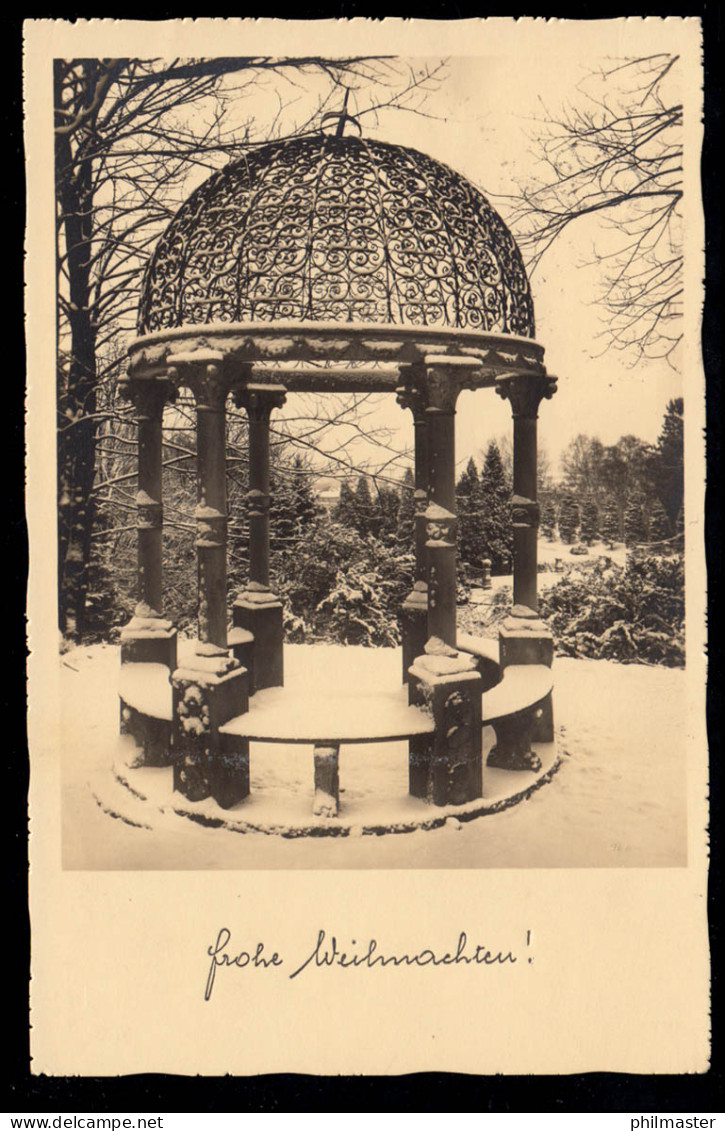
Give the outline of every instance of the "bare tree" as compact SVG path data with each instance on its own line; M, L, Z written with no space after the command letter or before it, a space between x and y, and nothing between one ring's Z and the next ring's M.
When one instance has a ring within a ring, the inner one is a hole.
M342 85L357 92L356 114L374 114L383 107L416 110L435 69L402 65L397 61L366 57L330 60L319 57L273 59L250 57L182 60L94 59L56 60L54 69L58 300L58 363L59 605L61 630L68 636L81 636L95 511L94 500L99 435L103 435L108 459L112 446L129 442L111 398L100 391L116 375L124 358L119 336L132 327L140 278L154 241L189 190L190 180L220 166L231 153L273 137L305 134L338 99ZM264 123L240 117L240 105L270 74L288 86L292 104L309 75L322 80L317 101L284 135L285 99L278 95L278 111Z
M523 181L508 217L531 271L565 231L588 218L598 218L600 227L594 258L604 270L601 298L606 315L605 345L631 352L633 359L663 357L670 359L681 337L682 287L682 250L679 207L683 190L682 104L670 93L676 82L678 56L659 54L613 62L579 84L576 104L565 106L556 116L547 111L534 151L541 172Z

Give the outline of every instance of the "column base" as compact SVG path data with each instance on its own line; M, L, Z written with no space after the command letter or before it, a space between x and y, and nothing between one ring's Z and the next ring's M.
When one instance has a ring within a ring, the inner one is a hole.
M143 713L120 698L120 734L130 736L139 750L135 765L141 766L164 767L172 764L171 741L171 723L169 719L157 718Z
M145 616L138 611L120 634L121 663L156 663L163 664L173 671L177 665L177 632L170 621L158 616Z
M464 804L482 796L482 762L481 677L475 669L475 658L448 648L446 654L418 656L410 669L409 700L414 705L426 707L433 714L435 733L431 736L419 736L409 741L409 786L411 794L437 806Z
M545 700L535 709L532 733L532 741L537 742L547 743L553 742L555 737L554 728L554 720L552 695L550 692Z
M500 663L502 670L511 665L541 664L551 668L553 661L553 637L535 612L526 606L515 605L499 631Z
M409 680L409 669L417 657L423 654L428 635L427 629L428 596L426 582L417 581L401 606L398 616L401 629L402 643L402 671L404 684Z
M219 729L224 723L248 710L248 674L226 650L214 645L199 643L196 653L172 674L173 702L172 749L174 763L173 788L192 801L199 801L211 796L222 808L229 808L249 794L249 763L248 740L234 736L219 735Z
M511 616L505 621L499 633L501 667L502 671L509 665L518 664L538 664L551 667L553 662L554 642L551 634L537 615L526 606L514 606ZM550 693L534 712L532 736L533 741L550 742L554 739L553 701Z
M313 815L331 818L337 817L339 810L339 745L315 745L314 750L314 792Z
M283 686L283 605L271 591L249 589L240 595L233 604L232 611L233 627L245 630L253 635L253 669L254 679L251 692L269 687Z
M230 650L233 656L248 672L249 693L252 694L255 689L254 668L254 651L255 639L253 633L242 628L232 627L228 632L227 639Z
M513 716L492 722L498 741L488 755L487 766L513 771L527 771L538 772L541 768L541 759L531 748L534 722L534 712L530 711L517 716Z

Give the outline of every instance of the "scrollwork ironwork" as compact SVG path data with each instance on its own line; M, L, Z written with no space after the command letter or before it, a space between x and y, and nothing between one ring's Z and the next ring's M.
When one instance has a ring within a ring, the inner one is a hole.
M287 320L391 323L397 325L454 327L532 337L534 332L533 306L525 269L513 236L482 194L459 174L415 150L362 138L326 135L266 144L214 175L190 196L158 242L147 272L139 314L139 334L194 324Z

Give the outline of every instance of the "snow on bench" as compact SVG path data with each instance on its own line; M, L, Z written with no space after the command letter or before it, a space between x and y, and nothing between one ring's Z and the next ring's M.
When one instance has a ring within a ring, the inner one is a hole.
M539 703L549 694L553 686L552 670L544 665L511 665L505 669L500 683L482 695L482 721L486 724L497 719L516 714L531 708Z
M498 664L499 660L499 639L480 637L465 633L458 632L456 640L457 646L461 651L480 657Z
M119 686L119 694L124 703L144 715L157 719L172 720L173 715L172 692L169 669L166 665L154 663L123 663L121 667Z
M434 731L432 716L420 708L408 705L406 688L399 688L370 695L335 695L328 692L319 696L294 694L283 688L270 688L256 693L250 701L248 712L233 719L220 727L220 733L245 737L259 742L313 744L327 743L338 744L379 742L399 740Z

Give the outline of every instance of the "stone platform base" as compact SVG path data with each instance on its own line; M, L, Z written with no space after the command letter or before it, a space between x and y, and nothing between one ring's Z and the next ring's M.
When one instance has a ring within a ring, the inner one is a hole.
M339 815L333 818L311 816L310 797L280 781L275 767L264 767L271 748L260 744L251 744L251 769L266 776L265 788L253 789L249 797L231 809L223 809L210 798L195 803L172 791L169 769L135 766L134 751L128 740L120 739L119 753L107 773L96 775L91 785L95 801L104 812L133 826L151 830L179 823L179 818L210 828L244 834L276 835L286 838L331 836L335 837L385 835L437 829L447 824L457 827L479 817L493 815L520 803L551 781L562 763L555 743L536 745L542 768L536 773L486 769L485 796L465 805L433 807L407 794L393 798L362 796L352 772L350 790L342 789ZM389 761L391 778L398 769L402 780L406 771L406 745L396 744L400 749L373 747L367 749ZM298 747L293 755L302 762L300 769L308 779L312 755L306 758ZM384 767L379 767L384 784ZM485 746L493 742L492 732Z

